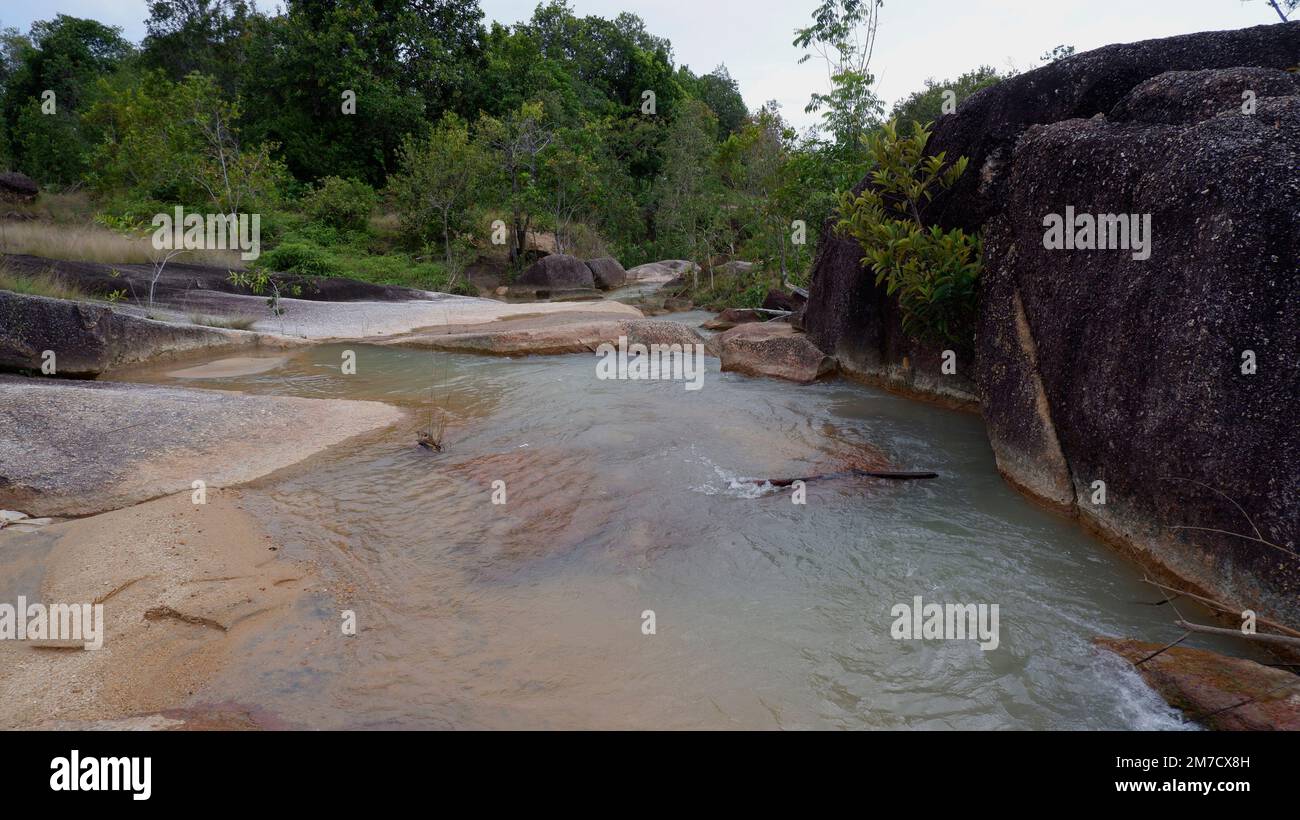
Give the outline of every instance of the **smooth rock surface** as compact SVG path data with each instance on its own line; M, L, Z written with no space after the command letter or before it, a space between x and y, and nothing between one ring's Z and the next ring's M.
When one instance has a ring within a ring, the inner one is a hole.
M820 350L804 335L787 323L766 322L743 324L710 339L707 349L721 360L721 369L756 376L774 377L801 383L810 383L835 371L835 361Z

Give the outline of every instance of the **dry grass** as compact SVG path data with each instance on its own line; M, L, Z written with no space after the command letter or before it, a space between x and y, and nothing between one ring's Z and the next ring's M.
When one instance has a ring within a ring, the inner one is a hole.
M154 249L148 235L124 235L95 224L61 224L35 220L0 222L0 253L23 254L68 261L81 261L111 264L149 264L162 257L163 252ZM174 257L174 261L225 267L232 270L244 269L238 251L189 251Z
M0 289L20 294L72 300L85 300L91 297L76 287L65 282L49 271L34 276L15 272L0 263Z

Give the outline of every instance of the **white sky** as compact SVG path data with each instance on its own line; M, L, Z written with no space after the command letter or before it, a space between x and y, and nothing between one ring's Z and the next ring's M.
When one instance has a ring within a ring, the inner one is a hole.
M885 0L873 69L878 78L878 92L890 104L922 86L925 78L946 79L982 64L1027 70L1040 65L1039 55L1059 44L1073 45L1081 51L1109 44L1206 30L1229 29L1278 21L1275 13L1261 0ZM671 39L677 62L689 65L698 74L725 63L752 109L769 99L778 99L788 120L802 128L814 120L802 111L812 90L826 90L825 65L796 63L802 53L791 45L794 28L805 25L819 0L570 0L576 14L611 17L624 10L640 14L651 33ZM42 3L0 0L0 25L27 29L34 19L48 19L59 13L91 18L121 27L128 38L138 42L144 33L145 0L46 0ZM511 24L529 18L538 0L479 0L487 19ZM272 9L278 3L261 0L257 5Z

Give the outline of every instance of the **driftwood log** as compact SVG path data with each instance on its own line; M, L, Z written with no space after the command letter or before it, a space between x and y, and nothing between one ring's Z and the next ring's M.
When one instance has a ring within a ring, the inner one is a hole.
M789 487L798 481L807 482L830 479L850 477L863 477L893 480L920 480L937 478L939 474L932 472L874 471L854 469L844 471L801 478L777 479L766 479L765 481L775 487Z

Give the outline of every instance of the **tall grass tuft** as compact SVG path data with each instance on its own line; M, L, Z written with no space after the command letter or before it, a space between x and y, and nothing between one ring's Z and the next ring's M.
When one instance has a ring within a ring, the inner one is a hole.
M72 300L86 300L90 298L86 293L62 280L50 271L35 275L31 275L15 272L0 261L0 289L20 294Z

